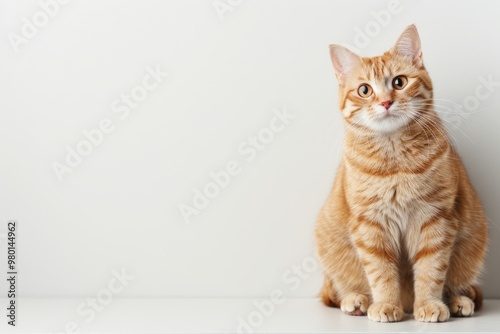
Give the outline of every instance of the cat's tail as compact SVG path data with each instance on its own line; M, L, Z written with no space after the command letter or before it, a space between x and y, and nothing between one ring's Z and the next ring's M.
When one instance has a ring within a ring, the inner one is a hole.
M478 286L474 285L471 285L469 289L468 293L466 293L467 297L469 297L474 303L475 308L474 306L475 311L476 311L480 310L483 304L483 295L481 290Z
M333 307L340 307L340 302L337 300L335 290L334 292L333 284L332 280L325 275L323 286L320 292L320 297L322 301L326 306Z

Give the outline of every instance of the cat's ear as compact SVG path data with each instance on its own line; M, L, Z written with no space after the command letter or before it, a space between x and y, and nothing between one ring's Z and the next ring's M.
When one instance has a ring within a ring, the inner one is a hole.
M341 84L345 82L346 78L356 67L360 66L361 62L361 58L357 55L346 48L339 45L334 44L329 46L331 59L333 64L334 69L338 80Z
M399 54L410 57L415 65L419 67L423 66L423 59L422 55L420 38L417 29L414 24L407 27L401 34L397 40L391 51L393 53Z

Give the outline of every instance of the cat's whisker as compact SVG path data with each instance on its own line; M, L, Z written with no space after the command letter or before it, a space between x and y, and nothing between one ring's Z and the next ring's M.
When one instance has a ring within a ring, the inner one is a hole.
M458 103L455 101L448 99L438 98L434 98L434 101L447 102L458 107L463 107L463 105L459 103Z
M440 133L441 135L449 140L451 139L456 145L457 143L457 142L454 136L441 128L439 121L426 115L427 114L422 114L424 115L420 115L420 119L424 120L434 125L434 129Z
M419 127L424 131L424 133L426 136L427 141L429 141L429 137L427 133L427 130L430 130L429 131L434 138L435 141L436 139L436 137L431 128L424 123L424 124L421 123L418 118L415 118L414 120ZM427 147L427 155L429 158L430 154L430 147Z
M470 125L466 118L464 117L460 114L453 111L447 113L443 111L439 110L436 112L439 114L454 114L461 118L461 119L466 125L470 130ZM430 108L445 108L445 110L452 110L447 107L437 105L433 104L423 105L418 105L418 103L415 103L415 107L419 108L420 109L419 107ZM448 120L444 117L440 118L445 121L449 124L461 131L454 123ZM424 114L426 110L423 110Z
M456 129L463 135L472 143L475 144L475 142L463 131L458 127L457 127L452 123L449 121L445 119L441 118L441 120L446 122L451 125ZM456 139L453 134L452 132L445 132L442 130L439 131L443 131L443 136L445 133L448 135L448 139L450 135L456 142ZM423 119L424 118L429 116L423 115Z
M470 115L482 112L485 110L479 109L478 109L473 112L458 112L450 107L444 106L437 104L424 104L414 103L415 107L432 108L438 108L440 109L440 113L452 114L461 115Z
M432 108L437 109L437 113L441 115L441 114L446 115L456 115L461 118L461 119L466 125L470 130L470 125L466 118L462 115L469 115L473 113L458 113L451 109L447 107L438 105L417 105L417 107ZM454 127L456 127L456 125L451 123ZM475 112L481 112L481 110L479 110ZM441 117L444 118L446 117Z

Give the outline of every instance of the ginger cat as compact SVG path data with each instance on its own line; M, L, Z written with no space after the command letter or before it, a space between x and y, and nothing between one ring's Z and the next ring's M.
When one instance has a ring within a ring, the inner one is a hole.
M318 251L324 270L324 283L320 297L327 306L340 307L342 311L350 315L368 315L369 319L379 322L394 322L402 320L404 312L413 313L416 320L427 322L446 321L451 316L470 316L482 306L481 290L475 285L485 257L487 238L487 223L478 197L469 181L462 162L448 139L446 131L434 109L432 83L423 63L420 40L416 27L412 25L404 30L391 50L378 57L362 58L342 46L330 45L330 53L339 86L339 104L346 126L346 130L342 161L330 194L318 217L316 232Z

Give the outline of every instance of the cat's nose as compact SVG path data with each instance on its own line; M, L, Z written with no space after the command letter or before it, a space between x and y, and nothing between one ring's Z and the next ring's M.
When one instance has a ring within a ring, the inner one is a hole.
M383 106L386 108L387 111L393 103L393 101L387 100L389 101L385 101L381 103L379 104Z

